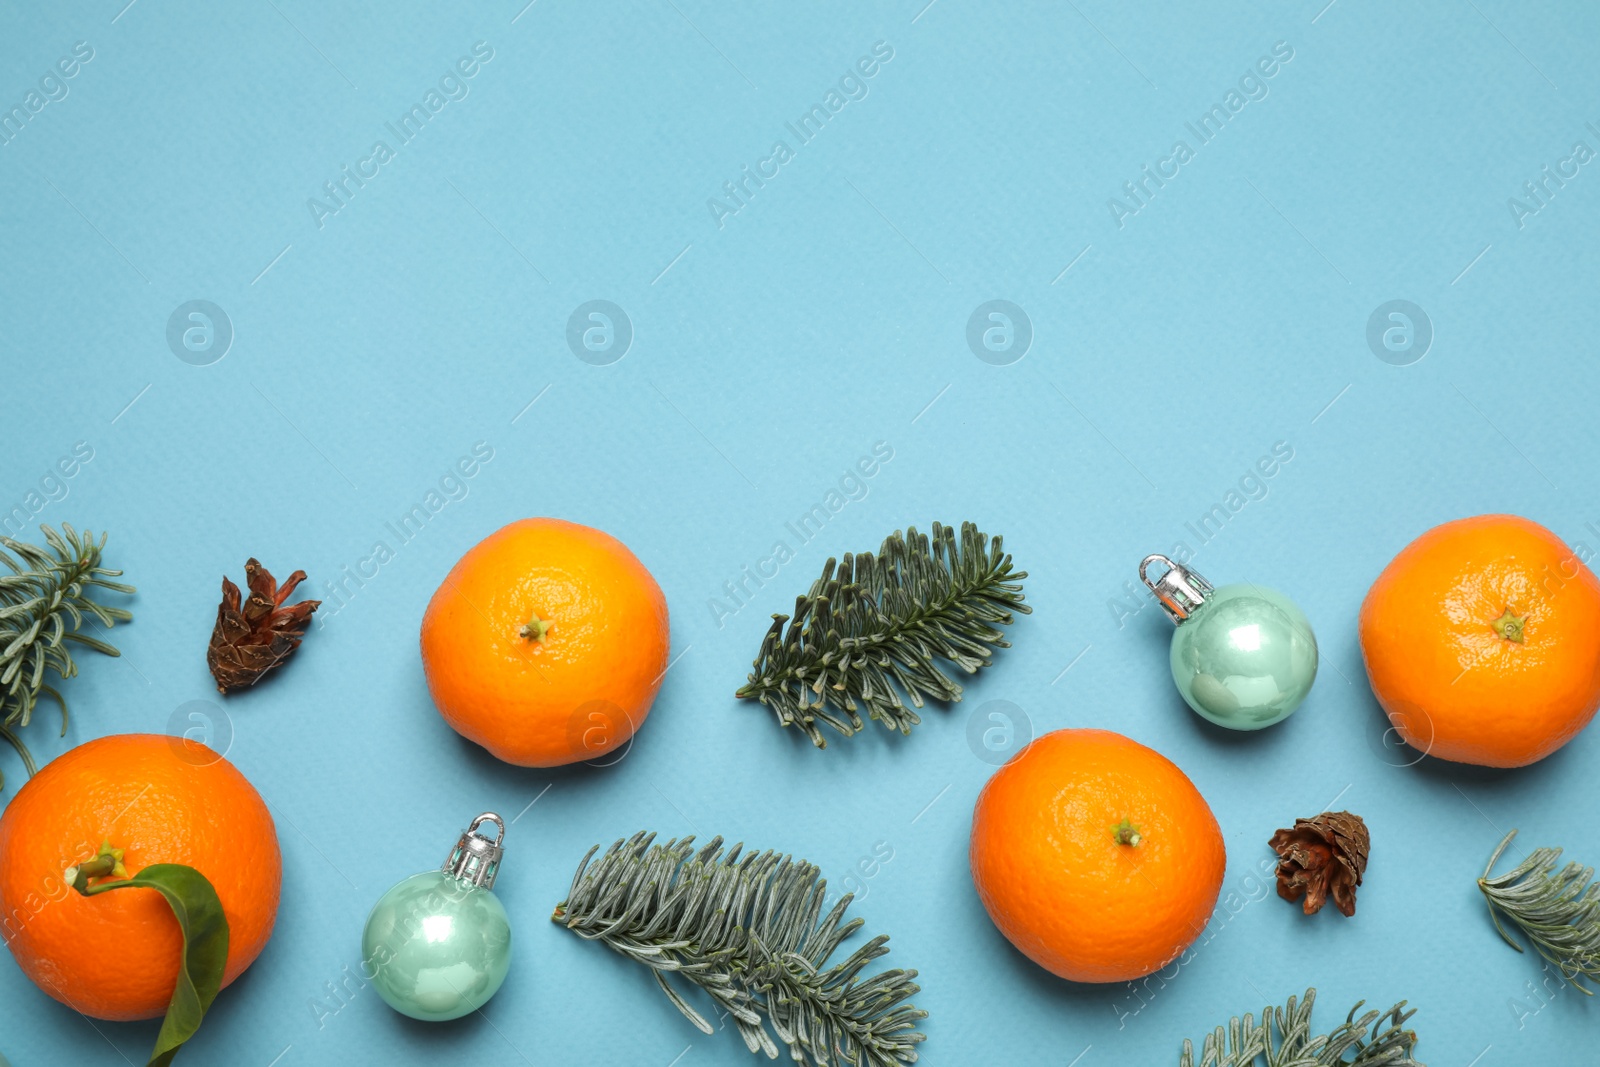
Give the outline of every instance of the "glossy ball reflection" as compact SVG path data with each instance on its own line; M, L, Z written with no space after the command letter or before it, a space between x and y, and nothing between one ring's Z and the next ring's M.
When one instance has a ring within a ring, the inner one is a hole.
M1246 583L1216 588L1190 617L1179 624L1174 632L1169 659L1178 690L1193 710L1213 723L1236 730L1261 729L1286 719L1300 704L1312 686L1318 665L1318 649L1309 621L1295 604L1278 592Z
M439 870L414 875L396 885L378 901L368 919L363 938L363 970L386 1003L403 1014L423 1021L448 1021L477 1010L499 990L510 965L511 931L505 908L490 890L466 884Z

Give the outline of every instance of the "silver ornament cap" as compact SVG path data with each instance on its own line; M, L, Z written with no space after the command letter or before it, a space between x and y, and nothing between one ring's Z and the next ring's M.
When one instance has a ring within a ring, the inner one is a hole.
M1214 591L1213 585L1202 576L1163 555L1153 554L1144 558L1139 565L1140 578L1154 594L1158 601L1174 623L1182 623L1204 603L1208 594ZM1167 569L1158 580L1152 581L1147 572L1151 563L1162 563Z
M503 844L506 828L504 821L496 812L485 812L476 817L460 837L441 869L446 873L467 884L489 889L493 887L504 851ZM492 823L497 830L492 839L478 830L484 823Z

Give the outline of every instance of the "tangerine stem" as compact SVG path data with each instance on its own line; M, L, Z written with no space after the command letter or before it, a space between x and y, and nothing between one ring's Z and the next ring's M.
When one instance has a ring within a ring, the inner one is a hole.
M69 868L64 872L64 876L74 890L86 896L89 879L107 877L113 874L118 861L110 856L101 856L75 868Z
M553 621L541 620L535 613L529 622L523 625L519 630L519 636L536 641L542 641L553 625Z
M1498 636L1519 643L1524 643L1524 625L1527 617L1516 617L1508 606L1504 611L1503 615L1489 624Z
M1117 844L1126 846L1137 847L1142 841L1142 834L1137 826L1133 824L1125 816L1120 823L1112 827L1113 837Z
M89 879L112 877L123 879L129 878L129 874L124 864L124 850L113 847L107 839L102 843L96 856L91 860L81 865L67 868L63 873L63 878L76 891L85 896L90 895Z

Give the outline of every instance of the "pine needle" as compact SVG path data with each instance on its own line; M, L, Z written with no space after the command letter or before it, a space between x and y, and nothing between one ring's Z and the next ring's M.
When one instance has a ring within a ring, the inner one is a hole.
M612 845L591 865L599 846L591 849L577 870L567 899L556 907L551 920L648 967L672 1003L703 1033L713 1033L714 1025L687 1002L668 978L672 974L708 993L721 1015L731 1018L748 1048L776 1059L779 1051L764 1023L769 1022L795 1063L826 1067L835 1063L882 1067L915 1062L924 1035L914 1028L927 1015L908 1002L919 991L914 970L888 970L864 979L859 976L868 963L888 953L887 936L874 937L833 968L824 969L835 950L861 927L862 919L842 920L853 896L847 894L823 917L826 883L814 865L769 851L742 854L742 843L724 852L720 836L696 851L693 836L654 845L655 834L640 833Z
M1571 861L1558 872L1554 868L1563 851L1558 848L1538 848L1509 873L1492 879L1489 874L1518 831L1514 829L1504 837L1492 855L1478 884L1486 899L1496 930L1517 952L1523 950L1500 923L1500 914L1513 922L1543 959L1557 966L1570 984L1585 995L1594 995L1581 979L1600 983L1600 883L1593 882L1594 870Z
M1226 1027L1219 1026L1205 1038L1198 1067L1406 1067L1425 1067L1411 1056L1419 1038L1402 1026L1416 1011L1404 1012L1405 1000L1384 1012L1373 1010L1356 1017L1365 1002L1358 1002L1350 1011L1345 1022L1329 1034L1312 1037L1310 1021L1316 992L1312 987L1298 1004L1292 995L1284 1008L1264 1006L1259 1026L1251 1014L1233 1018ZM1195 1067L1193 1044L1185 1038L1178 1067Z
M29 724L41 696L51 698L61 708L63 737L67 731L68 708L58 689L45 682L47 671L64 680L78 673L68 642L114 656L120 653L104 641L79 631L88 616L109 629L117 622L131 621L132 613L88 599L90 590L96 587L131 595L135 587L107 580L123 573L100 566L106 534L97 542L88 530L81 534L63 522L64 537L48 526L41 526L48 549L0 536L0 562L12 573L0 575L0 736L17 750L30 777L37 770L36 763L16 732Z
M1015 571L998 535L991 539L969 522L961 524L959 546L954 529L935 522L931 538L910 527L887 538L877 554L844 555L842 563L831 557L807 594L797 599L793 617L776 614L746 683L735 695L761 702L774 712L781 726L799 726L819 749L827 746L818 721L848 737L864 727L859 711L906 735L921 718L901 700L901 689L916 709L925 701L959 702L963 688L938 665L943 659L970 675L991 663L994 648L1010 647L1000 626L1013 622L1013 612L1030 613L1020 586L1027 572Z

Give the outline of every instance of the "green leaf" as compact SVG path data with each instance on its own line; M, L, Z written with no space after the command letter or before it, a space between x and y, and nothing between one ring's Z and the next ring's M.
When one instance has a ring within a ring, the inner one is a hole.
M130 887L155 889L163 895L178 921L185 937L177 984L147 1067L169 1067L181 1046L198 1031L204 1016L220 991L229 945L229 927L213 885L197 870L180 864L154 864L129 879L102 883L79 890L86 896Z

